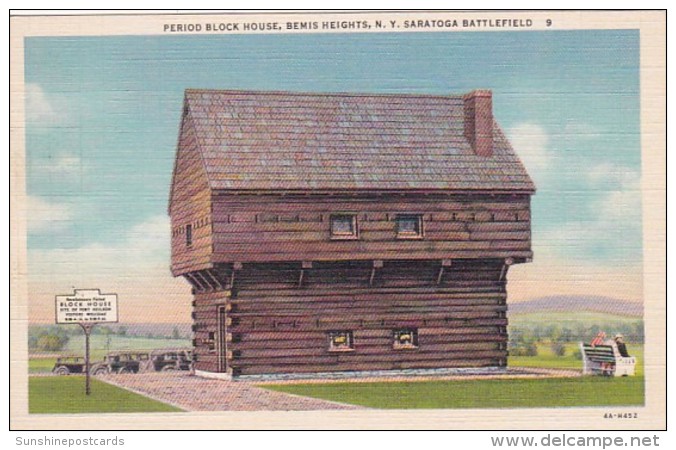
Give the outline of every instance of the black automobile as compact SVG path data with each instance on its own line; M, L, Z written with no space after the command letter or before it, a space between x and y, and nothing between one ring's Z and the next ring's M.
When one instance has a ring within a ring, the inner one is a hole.
M81 374L85 372L85 358L80 356L65 356L61 357L58 357L52 371L56 375Z
M192 353L191 349L183 348L177 348L175 349L166 349L154 350L151 354L152 365L155 371L190 370L192 363Z
M111 373L116 373L120 374L129 373L137 373L147 371L150 364L150 356L148 352L119 351L109 353L104 356L104 360L93 365L89 372L93 375L101 375Z

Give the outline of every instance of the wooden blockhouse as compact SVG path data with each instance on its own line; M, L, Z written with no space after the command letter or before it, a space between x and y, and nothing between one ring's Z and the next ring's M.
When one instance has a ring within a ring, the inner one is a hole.
M463 95L373 95L194 90L186 90L169 204L172 228L172 274L183 277L192 285L195 368L201 374L245 375L439 368L505 367L507 359L506 279L509 266L532 260L530 198L536 188L493 117L491 91L479 90Z

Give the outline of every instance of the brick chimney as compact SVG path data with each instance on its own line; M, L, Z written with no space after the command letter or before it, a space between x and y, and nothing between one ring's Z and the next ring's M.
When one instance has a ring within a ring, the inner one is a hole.
M463 96L464 106L464 135L469 142L476 155L488 157L493 156L493 124L492 101L492 92L489 90L474 90Z

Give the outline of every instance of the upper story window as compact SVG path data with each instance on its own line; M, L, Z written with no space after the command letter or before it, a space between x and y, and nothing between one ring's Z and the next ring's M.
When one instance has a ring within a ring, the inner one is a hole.
M190 247L191 246L192 246L193 241L192 230L192 226L191 224L187 224L186 227L186 246Z
M355 214L336 214L331 216L330 220L331 222L331 237L335 239L355 239L358 237L357 218Z
M401 214L396 216L396 230L398 238L422 238L423 234L422 219L422 215L416 214Z

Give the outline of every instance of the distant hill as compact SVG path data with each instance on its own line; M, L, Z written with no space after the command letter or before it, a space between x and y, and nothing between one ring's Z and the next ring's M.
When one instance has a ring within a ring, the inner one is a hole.
M111 328L116 329L124 326L127 330L127 334L130 335L142 336L144 337L150 334L160 338L160 336L167 337L172 335L175 328L178 330L180 336L190 336L191 332L191 323L121 323L117 325L111 326Z
M122 327L126 332L125 335L130 336L164 338L169 338L173 336L176 330L181 338L191 338L191 323L118 323L116 324L101 324L94 328L93 333L95 334L100 331L103 327L107 327L117 334ZM54 324L31 324L31 329L36 330L41 328L54 327ZM66 325L72 330L78 330L77 325Z
M510 314L525 314L563 312L593 312L624 316L641 318L643 315L643 304L621 300L603 296L563 296L551 296L543 297L521 302L515 302L509 303L509 308Z
M603 296L548 296L520 302L508 302L510 316L545 313L580 313L585 312L606 314L636 318L643 318L643 308L642 304L617 299ZM191 323L120 323L118 324L106 324L106 326L116 331L123 326L126 330L126 334L132 336L146 337L150 335L157 337L171 337L175 327L181 337L191 337ZM53 326L53 324L33 324L32 327L40 327Z

